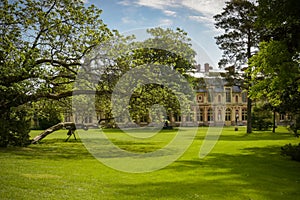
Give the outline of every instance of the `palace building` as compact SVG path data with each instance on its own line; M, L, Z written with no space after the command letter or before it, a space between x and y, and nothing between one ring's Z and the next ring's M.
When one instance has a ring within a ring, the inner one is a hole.
M172 113L167 116L168 123L173 126L192 126L223 125L229 126L230 125L245 125L247 121L247 92L242 90L242 88L238 86L233 86L227 85L225 80L220 76L220 72L215 70L206 63L203 70L201 70L201 66L197 64L196 71L192 74L202 83L196 91L196 97L194 105L191 105L191 113L179 115L175 113ZM86 115L82 116L78 114L65 114L65 121L71 121L91 126L95 126L101 121L105 121L105 115L100 110L95 114L98 116ZM146 116L134 122L140 125L146 125L150 123L149 117ZM126 124L129 121L125 119L116 118L115 121ZM128 127L135 126L131 122Z
M233 86L226 83L225 79L220 74L225 72L213 71L211 66L207 62L204 66L203 72L200 65L197 65L197 70L194 74L194 76L200 79L204 80L204 82L196 92L196 104L192 106L192 112L187 115L177 116L175 115L171 121L174 125L191 126L196 125L196 124L200 126L205 125L223 125L227 126L232 125L246 125L247 121L247 91L243 91L242 87L235 85Z

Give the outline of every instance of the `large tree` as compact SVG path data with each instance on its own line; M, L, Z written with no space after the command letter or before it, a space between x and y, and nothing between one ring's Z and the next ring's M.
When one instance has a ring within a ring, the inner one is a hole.
M300 81L299 58L300 48L300 2L296 0L259 0L257 26L264 30L261 34L261 41L258 53L251 58L250 62L252 74L252 80L254 84L250 89L250 95L254 98L259 98L263 97L267 99L270 104L280 112L286 112L293 115L295 118L299 118L300 110L299 111Z
M0 111L1 117L0 122L2 127L0 136L1 146L6 146L10 144L11 138L28 137L28 131L21 134L21 130L16 130L8 124L14 121L21 119L17 115L24 104L36 101L43 98L58 99L72 95L71 85L74 80L82 58L94 47L109 37L111 33L100 18L101 10L94 6L86 7L82 0L65 0L61 1L53 0L30 0L12 1L4 0L0 3L1 9L0 44L0 63L1 67L0 74Z
M220 67L228 67L236 70L230 70L235 73L232 75L237 75L237 71L247 65L248 60L253 54L258 44L258 35L255 27L256 15L256 10L257 8L255 4L249 1L245 0L233 0L226 2L226 5L222 13L214 16L216 28L221 29L225 32L217 37L215 37L220 49L223 50L223 56L219 63ZM251 133L252 131L251 117L252 101L249 97L248 99L247 106L247 133ZM247 90L250 86L248 80L250 79L249 74L244 74L243 78L244 82L243 87Z
M97 79L95 83L95 88L97 91L106 90L106 95L97 95L96 102L97 110L101 112L105 115L105 119L109 120L120 117L122 110L130 109L130 117L135 118L135 121L139 121L139 118L149 115L149 112L153 105L158 104L164 106L170 116L171 110L174 112L178 111L179 105L171 89L159 83L157 77L163 73L164 69L168 69L181 75L191 83L193 82L193 78L189 75L194 67L196 52L192 49L191 44L186 32L178 28L177 30L158 28L148 29L145 35L149 34L149 38L142 41L136 41L131 37L125 37L120 35L113 37L105 44L101 45L87 57L86 62L87 66L84 74L92 74L96 75ZM118 99L122 99L126 98L130 95L129 105L121 106L120 112L112 114L112 109L111 98L115 88L124 74L133 72L137 67L150 66L147 71L147 67L143 68L143 75L139 76L132 75L126 78L122 85L119 85L117 89L119 94ZM173 89L181 87L179 77L177 81L173 73L167 74L165 73L160 80L168 80L176 85ZM157 71L155 76L151 77L153 73L150 68L160 65L162 71ZM133 92L129 89L133 83L137 85ZM138 83L146 79L152 83L147 84ZM89 67L92 66L95 61L98 67ZM188 102L180 102L186 105Z

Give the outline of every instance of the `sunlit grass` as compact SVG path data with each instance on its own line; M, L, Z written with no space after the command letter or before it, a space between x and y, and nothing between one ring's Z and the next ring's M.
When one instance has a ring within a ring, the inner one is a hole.
M0 149L0 199L210 199L289 199L299 199L300 193L300 163L280 155L280 147L287 143L298 144L300 140L294 137L283 127L279 127L276 133L266 132L255 132L249 135L245 135L245 127L239 127L239 131L234 131L233 127L224 128L221 136L211 152L203 159L199 159L199 153L207 128L200 127L192 144L180 159L163 169L149 173L134 174L122 172L109 168L98 161L87 151L76 134L77 140L72 136L66 143L67 130L58 131L48 136L38 144L23 148L16 148ZM105 129L105 133L112 142L124 150L142 153L155 151L163 147L174 138L177 132L176 130L165 130L154 136L147 138L132 138L119 130ZM31 131L32 138L42 131ZM101 134L95 130L90 129L89 131Z

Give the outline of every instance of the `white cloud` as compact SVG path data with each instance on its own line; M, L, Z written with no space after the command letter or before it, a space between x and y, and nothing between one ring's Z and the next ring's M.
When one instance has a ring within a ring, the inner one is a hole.
M161 19L159 22L159 26L171 26L173 23L173 21L169 19Z
M194 16L189 16L189 19L202 23L214 23L214 22L213 18L202 16L196 15L192 15Z
M183 0L182 3L182 5L192 10L194 10L202 14L206 17L212 17L216 14L220 13L225 4L225 0Z
M176 0L138 0L135 2L137 5L149 7L157 9L164 10L168 8L169 7L176 7L178 4Z
M169 10L165 10L163 11L165 15L170 16L176 17L176 12L174 11Z
M129 6L133 4L132 1L128 0L123 0L116 3L124 6Z
M128 4L133 5L149 7L156 9L162 10L165 15L170 16L176 16L176 12L175 12L170 9L174 8L178 8L183 7L200 14L198 15L193 15L189 16L189 19L194 20L201 23L206 24L210 27L213 27L214 19L213 21L213 16L221 12L222 12L222 8L224 7L225 3L226 0L138 0L132 1L124 0L123 3L125 2Z

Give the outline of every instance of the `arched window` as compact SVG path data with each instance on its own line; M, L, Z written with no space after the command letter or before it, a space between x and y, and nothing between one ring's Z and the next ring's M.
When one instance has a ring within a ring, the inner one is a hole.
M231 121L231 109L229 108L226 109L225 117L225 121Z
M235 102L238 103L238 95L236 95L235 98Z
M221 103L221 95L218 95L218 103Z
M218 121L221 121L222 119L222 111L220 110L218 110L218 116L217 117Z
M210 121L214 121L213 116L213 112L212 108L209 108L207 114L207 120Z

